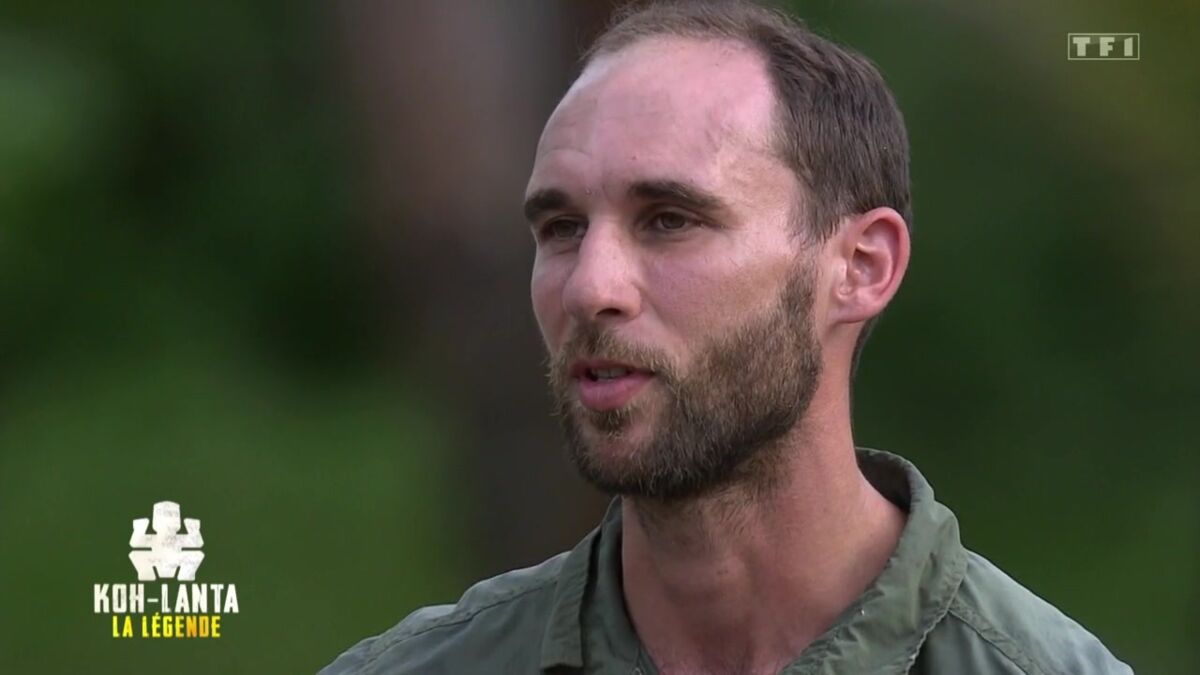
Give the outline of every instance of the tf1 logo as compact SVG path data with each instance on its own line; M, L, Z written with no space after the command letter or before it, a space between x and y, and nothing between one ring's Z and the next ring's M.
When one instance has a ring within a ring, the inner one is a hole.
M1068 33L1068 60L1140 60L1140 33Z

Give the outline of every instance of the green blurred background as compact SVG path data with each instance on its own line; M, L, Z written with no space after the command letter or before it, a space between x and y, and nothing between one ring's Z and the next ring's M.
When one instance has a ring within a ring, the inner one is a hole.
M537 561L570 546L596 522L605 500L577 480L562 456L542 384L540 345L527 298L532 246L518 209L540 126L573 75L574 57L611 10L608 2L291 3L278 0L155 3L12 1L0 15L0 672L313 673L356 640L383 630L421 604L451 601L473 580ZM913 458L961 520L966 543L1086 625L1141 673L1200 673L1200 528L1197 331L1200 327L1200 69L1196 69L1200 6L1126 0L990 3L823 2L790 5L820 32L856 47L880 64L907 116L913 148L916 251L904 289L871 339L855 390L857 440ZM107 617L91 615L91 584L135 581L127 556L130 521L166 498L203 522L206 557L197 580L238 584L241 614L226 617L219 641L113 640ZM1089 31L1141 32L1142 60L1134 62L1068 62L1065 34Z

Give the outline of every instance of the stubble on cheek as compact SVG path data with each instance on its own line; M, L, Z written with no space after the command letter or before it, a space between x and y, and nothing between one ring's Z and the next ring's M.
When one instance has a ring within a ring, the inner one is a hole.
M654 497L668 500L690 498L734 482L768 486L779 462L777 441L799 421L808 405L820 373L820 346L813 335L811 323L812 291L811 271L804 270L788 281L772 310L748 320L737 329L713 340L698 351L686 372L655 380L655 389L620 410L601 413L585 409L574 396L574 384L562 369L569 360L564 356L550 374L572 459L590 482L608 492Z

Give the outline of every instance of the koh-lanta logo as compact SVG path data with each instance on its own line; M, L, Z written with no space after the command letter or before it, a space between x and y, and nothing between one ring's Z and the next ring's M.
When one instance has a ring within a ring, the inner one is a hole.
M194 583L199 568L205 557L199 519L190 518L181 520L187 534L181 534L180 505L174 502L162 501L154 504L152 518L134 518L129 557L137 573L138 583L94 584L94 614L111 614L112 638L220 638L222 616L239 613L236 584ZM162 582L147 595L147 583L157 581Z

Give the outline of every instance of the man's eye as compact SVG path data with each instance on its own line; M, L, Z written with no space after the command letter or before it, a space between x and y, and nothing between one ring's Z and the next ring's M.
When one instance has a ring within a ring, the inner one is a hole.
M544 238L548 239L559 240L572 239L581 236L584 225L579 220L560 219L551 221L542 226L541 231Z
M649 221L651 228L665 232L676 232L684 230L694 225L697 221L681 213L670 211L656 213Z

